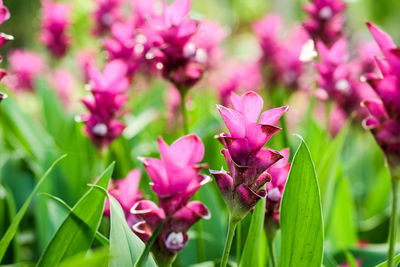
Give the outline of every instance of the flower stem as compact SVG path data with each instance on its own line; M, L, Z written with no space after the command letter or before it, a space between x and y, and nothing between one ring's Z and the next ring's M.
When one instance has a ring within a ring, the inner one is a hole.
M223 254L221 261L220 267L226 267L227 265L231 247L235 231L238 221L233 219L231 215L229 217L228 231L225 246Z
M269 248L270 259L272 267L276 267L277 266L275 256L273 244L274 236L275 235L267 234L268 250Z
M187 115L186 104L186 91L184 90L179 90L181 97L181 108L183 123L183 127L184 133L186 136L189 132L188 125Z
M392 207L390 220L389 237L389 245L388 258L388 262L387 266L389 267L393 267L393 260L394 252L396 241L397 228L398 216L398 191L400 176L398 172L393 171L391 172L392 192Z
M242 233L241 228L241 223L239 222L237 226L236 235L236 252L237 264L239 264L240 263L241 251L242 250L241 245L241 235Z

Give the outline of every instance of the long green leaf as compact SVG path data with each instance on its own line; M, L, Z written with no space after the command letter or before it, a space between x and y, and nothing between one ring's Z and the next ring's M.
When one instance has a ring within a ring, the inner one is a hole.
M266 200L262 199L256 206L254 211L252 215L250 226L247 237L241 257L240 266L252 266L256 267L257 266L261 266L261 262L259 256L261 252L260 251L261 239L263 235L263 230L265 211L266 204Z
M400 262L400 254L399 254L395 256L394 255L393 262L393 266L397 266ZM387 261L387 260L375 266L378 267L386 267L388 262Z
M109 266L112 267L129 266L133 266L138 259L145 247L144 243L135 235L129 227L126 222L125 215L121 207L117 201L110 195L109 197L110 203L111 222L110 239L110 252L111 256ZM158 266L154 263L154 259L150 256L147 260L145 266L154 267Z
M57 163L67 155L63 155L55 161L40 179L30 195L21 208L18 212L13 221L2 238L0 242L0 263L9 245L12 240L18 229L18 227L23 217L31 202L34 195L49 174Z
M62 260L72 256L77 253L87 251L90 247L95 236L101 220L103 212L105 199L105 194L99 190L91 187L82 198L78 201L57 231L47 246L40 258L37 266L57 266ZM96 184L101 187L106 189L108 186L114 166L113 162L101 175Z
M76 255L72 257L67 259L60 264L59 267L72 267L70 266L77 267L107 267L109 256L108 250L101 248L89 254L91 255L86 255L87 253L85 252L76 254Z
M310 153L304 141L302 141L295 155L284 192L281 205L281 215L280 219L281 225L281 253L279 266L284 267L295 266L320 267L322 262L323 250L323 225L319 189L314 167Z

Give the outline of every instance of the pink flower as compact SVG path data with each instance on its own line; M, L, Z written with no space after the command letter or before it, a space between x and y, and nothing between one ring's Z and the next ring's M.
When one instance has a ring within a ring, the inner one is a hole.
M117 200L121 206L124 212L129 225L131 226L137 222L137 218L133 215L130 212L131 207L142 198L142 193L139 189L139 185L141 176L141 173L139 169L134 169L128 173L125 179L112 180L110 185L108 189L109 194L113 196ZM104 214L109 217L110 215L110 206L109 201L110 200L106 199Z
M158 140L158 144L162 160L154 158L143 158L141 159L149 176L152 181L152 189L157 195L159 207L151 201L147 200L140 201L132 207L131 213L141 218L142 221L133 226L133 230L145 241L149 238L154 230L164 221L161 231L153 248L153 252L161 250L173 255L183 248L188 240L187 232L190 227L201 218L210 218L209 210L199 201L189 201L192 196L205 184L211 180L209 176L201 175L199 172L205 165L198 165L202 159L204 154L204 145L194 133L180 138L174 142L171 146L168 146L160 136Z
M129 82L126 77L127 71L127 66L121 61L115 60L106 65L102 74L92 67L89 70L90 83L92 96L93 97L81 100L89 111L89 113L83 114L82 118L85 123L85 132L95 145L101 149L106 147L113 141L121 135L125 127L123 123L118 120L118 118L121 114L121 109L127 100L126 89L128 88Z
M266 191L260 188L270 179L270 175L265 171L277 161L281 159L282 155L279 152L263 147L266 143L276 132L280 130L276 125L281 117L289 108L286 106L265 111L260 115L263 105L263 100L257 93L250 91L241 96L232 93L232 98L233 110L219 105L216 105L230 133L222 133L217 137L225 147L221 152L225 157L228 166L229 172L223 170L219 171L210 170L215 178L218 186L235 220L240 220L254 207L258 200L266 196Z
M384 59L380 58L375 58L380 71L380 75L371 74L367 76L367 81L379 97L379 99L364 100L363 104L368 110L370 114L363 122L364 127L371 130L377 142L383 151L389 164L393 168L400 165L400 160L400 84L399 80L400 76L400 60L398 56L400 54L400 50L394 43L391 37L386 33L371 23L367 23L370 31L384 56Z
M85 82L89 82L90 79L89 74L89 70L95 66L96 64L96 53L92 51L87 50L83 50L79 52L77 58L78 64L83 74L83 78Z
M11 52L8 58L9 62L9 68L10 76L6 77L5 82L7 86L16 91L21 90L34 91L34 81L38 74L44 71L45 67L44 62L40 55L35 53L22 50L16 50Z
M281 19L278 15L270 14L263 19L252 26L257 36L263 53L260 60L263 65L266 66L269 72L267 77L268 81L272 87L278 83L294 89L303 87L301 84L301 78L304 71L304 63L299 58L304 44L309 40L309 36L305 30L297 26L291 31L287 39L282 39L279 35L282 30L281 23L282 25Z
M93 34L98 35L102 35L108 32L113 24L122 20L121 8L122 0L95 0L96 5L96 9L93 13L93 17L95 21L95 26L93 30Z
M265 223L268 231L270 230L274 230L273 226L279 228L280 206L281 200L286 183L291 166L291 163L288 163L289 155L289 149L287 148L279 151L283 158L270 167L268 171L271 177L271 182L266 184L267 197L266 206L266 214Z
M198 82L206 70L210 67L215 46L224 38L220 35L224 32L216 29L217 25L207 22L191 20L188 16L191 4L191 0L177 0L169 6L163 0L163 11L162 16L151 19L150 25L153 32L153 48L146 54L146 58L151 61L154 67L160 71L163 77L171 82L176 87L180 90L185 90L189 89Z
M303 27L307 30L309 34L315 41L319 40L323 42L326 46L329 46L343 36L343 28L345 20L344 11L347 5L341 0L312 0L312 2L304 5L304 10L308 13L310 17L303 22Z
M55 57L60 57L64 56L70 43L70 38L66 32L70 25L70 16L71 10L69 4L65 3L60 3L49 0L43 0L42 3L43 8L42 11L42 29L41 33L40 38L42 42Z
M10 18L10 14L8 9L7 7L3 5L3 0L0 0L0 24L2 24L2 23ZM10 40L13 40L13 36L2 33L0 33L0 46L1 48L4 44L5 43ZM0 69L0 81L6 75L6 71L4 69ZM0 102L7 97L7 95L3 93L0 92ZM2 58L0 55L0 62L2 62Z
M229 77L223 79L223 81L218 87L220 100L223 106L228 106L230 102L230 97L233 92L244 91L254 91L259 90L262 82L261 65L257 62L251 62L249 63L245 63L239 64L233 69L228 71Z
M2 24L2 23L10 18L10 13L7 7L3 5L3 0L0 0L0 24Z

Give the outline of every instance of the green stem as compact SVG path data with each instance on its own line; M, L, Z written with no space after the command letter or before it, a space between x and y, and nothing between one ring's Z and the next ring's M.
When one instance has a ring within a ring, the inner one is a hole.
M273 245L274 235L267 234L268 250L269 248L270 259L272 267L276 267L277 266L275 256L274 249Z
M394 252L396 241L398 214L397 209L398 211L398 191L400 175L399 176L397 172L392 172L391 175L392 175L391 179L392 185L392 207L390 220L389 237L389 241L388 262L388 267L393 267L393 260Z
M134 267L140 267L145 266L145 264L146 262L151 249L161 230L164 224L167 219L165 219L156 229L152 234L148 241L147 242L145 247L135 264Z
M239 222L237 226L236 235L236 253L237 261L238 265L240 263L241 251L242 250L241 245L241 229L242 231L241 227L241 223Z
M228 231L225 245L223 255L221 261L220 267L226 267L228 262L230 251L234 235L236 227L238 223L238 221L233 219L231 215L229 217Z
M181 109L183 121L183 127L184 133L186 136L189 132L188 125L187 113L186 106L186 91L184 90L179 90L181 97Z
M203 228L202 221L198 221L196 225L196 239L197 251L198 261L201 262L205 261L206 259L206 255L205 250L202 233L203 232Z

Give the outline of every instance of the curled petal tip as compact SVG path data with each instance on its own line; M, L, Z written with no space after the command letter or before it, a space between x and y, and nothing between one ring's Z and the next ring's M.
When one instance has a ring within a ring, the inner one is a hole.
M210 176L206 175L202 175L203 177L203 179L200 183L201 187L202 186L212 181L212 178Z
M135 203L130 210L130 213L133 214L143 214L148 213L152 211L151 209L146 209L142 210L138 209L139 206L141 202L140 201L136 203Z
M141 221L137 223L132 226L132 230L135 232L139 233L140 234L146 234L146 232L140 229L140 226L145 224L147 222L143 221Z

